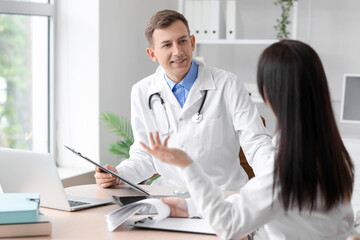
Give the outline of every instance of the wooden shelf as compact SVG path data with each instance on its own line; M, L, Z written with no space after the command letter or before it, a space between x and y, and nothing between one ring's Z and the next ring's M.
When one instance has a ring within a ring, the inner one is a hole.
M227 39L208 40L202 39L198 39L200 40L196 40L196 44L210 44L229 45L270 45L279 41L276 39L233 39L235 40Z

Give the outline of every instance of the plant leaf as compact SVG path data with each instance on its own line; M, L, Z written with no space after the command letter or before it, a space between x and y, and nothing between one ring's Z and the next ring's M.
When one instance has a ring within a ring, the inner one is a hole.
M105 124L105 128L112 130L109 132L112 132L120 136L125 139L129 140L133 142L134 141L132 129L130 121L127 118L123 117L120 118L119 116L113 113L109 112L108 111L105 115L103 112L101 119Z
M114 154L127 158L129 158L129 152L130 148L134 141L134 139L131 124L129 120L127 118L123 117L120 118L119 116L111 112L106 112L108 113L102 113L100 120L104 122L105 124L105 128L109 129L111 133L114 133L122 138L123 139L119 141L110 145L109 151Z

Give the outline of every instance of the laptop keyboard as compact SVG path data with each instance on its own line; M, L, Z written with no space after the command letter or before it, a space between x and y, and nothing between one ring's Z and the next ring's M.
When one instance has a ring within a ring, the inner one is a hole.
M70 205L70 207L75 207L85 205L87 205L91 203L78 201L68 200Z

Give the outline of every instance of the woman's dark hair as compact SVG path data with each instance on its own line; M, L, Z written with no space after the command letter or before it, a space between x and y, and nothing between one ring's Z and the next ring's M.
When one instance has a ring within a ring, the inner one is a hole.
M350 201L352 195L354 174L353 164L339 134L332 109L326 76L320 59L316 52L307 44L294 40L283 40L266 48L259 59L257 77L258 89L263 98L271 107L278 120L277 127L279 134L278 147L275 159L273 189L277 186L281 188L280 198L285 209L297 206L300 211L304 208L312 210L317 207L317 202L319 199L328 211L340 203Z

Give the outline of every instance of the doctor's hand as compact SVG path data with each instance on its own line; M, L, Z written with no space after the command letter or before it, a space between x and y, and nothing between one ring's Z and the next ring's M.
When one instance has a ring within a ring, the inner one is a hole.
M111 174L103 171L98 167L95 167L95 172L94 176L97 184L98 184L102 187L105 188L119 184L119 179L115 177ZM107 163L104 167L116 173L118 173L117 169L114 167L108 164Z
M161 201L169 206L171 211L170 216L171 217L183 217L185 218L189 216L188 212L187 203L185 199L178 198L174 197L167 197L169 198L164 198L160 199Z
M152 148L149 147L142 142L140 142L141 146L150 154L157 158L163 162L175 165L180 167L183 168L191 164L192 162L191 158L184 152L182 150L174 148L168 148L167 145L168 140L170 136L169 136L165 139L163 145L161 142L158 131L156 131L156 139L154 139L153 135L150 131L149 136L149 137Z

